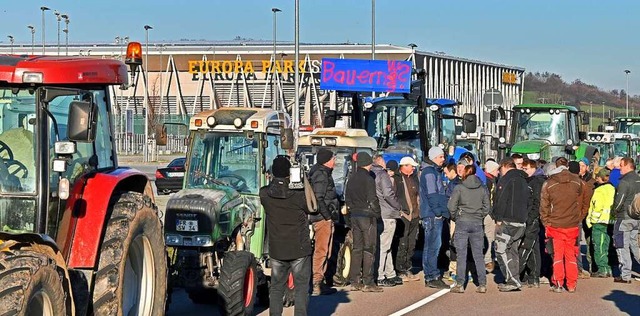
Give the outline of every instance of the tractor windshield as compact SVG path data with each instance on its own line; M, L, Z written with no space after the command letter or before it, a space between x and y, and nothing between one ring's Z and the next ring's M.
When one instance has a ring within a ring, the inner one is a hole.
M414 104L407 100L405 103L395 103L387 105L378 105L370 111L365 112L365 121L367 133L376 139L379 148L386 148L390 146L408 145L419 148L419 120L417 110Z
M620 133L629 133L637 135L640 135L640 120L636 121L618 121L616 131Z
M440 115L442 115L442 119L440 120L441 128L441 135L439 135L440 138L436 144L432 143L431 146L436 146L440 144L444 144L444 148L448 148L449 145L452 145L455 138L456 133L455 124L455 119L450 116L454 116L454 109L451 107L442 107L440 110ZM438 122L438 119L433 121Z
M568 124L566 112L554 111L553 115L549 110L543 111L531 111L528 109L525 111L519 111L515 112L515 124L513 130L515 138L515 142L530 140L545 140L549 142L553 145L565 145L567 142L567 128Z
M242 133L207 133L198 131L192 133L192 145L186 184L185 188L206 188L218 186L225 186L230 187L241 193L257 194L259 187L259 181L258 176L260 163L259 158L259 137L248 138Z
M616 139L613 145L614 156L623 157L630 157L631 155L631 144L629 140L625 139Z

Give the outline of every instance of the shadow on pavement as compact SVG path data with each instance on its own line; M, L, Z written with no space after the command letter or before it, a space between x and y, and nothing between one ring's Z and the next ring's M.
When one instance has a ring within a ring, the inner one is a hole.
M332 315L336 313L339 304L352 302L348 297L348 291L340 290L334 294L322 296L311 296L309 302L308 311L308 315Z
M620 290L613 290L610 294L603 297L603 299L613 302L620 311L629 315L637 315L640 310L640 296L634 294L630 294Z

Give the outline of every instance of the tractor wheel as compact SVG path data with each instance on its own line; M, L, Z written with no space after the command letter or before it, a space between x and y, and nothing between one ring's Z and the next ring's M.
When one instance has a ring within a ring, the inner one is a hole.
M0 253L0 299L0 315L35 315L60 316L67 315L67 311L71 309L70 302L67 302L67 298L70 293L65 293L64 289L69 287L62 284L69 281L65 279L63 271L59 271L53 259L49 258L43 254L30 251L10 251Z
M143 316L160 315L164 314L167 289L167 258L161 225L156 208L148 197L136 192L127 192L117 196L111 210L111 215L107 222L103 241L99 253L99 263L93 293L93 315L139 315Z
M232 251L225 253L222 266L220 270L220 276L218 292L220 299L220 306L222 314L227 315L251 315L252 313L257 294L257 263L252 253L245 251Z
M349 276L351 265L351 260L352 242L348 235L346 240L341 246L338 254L336 272L333 278L333 284L336 286L346 286L349 282ZM351 235L351 232L347 233Z

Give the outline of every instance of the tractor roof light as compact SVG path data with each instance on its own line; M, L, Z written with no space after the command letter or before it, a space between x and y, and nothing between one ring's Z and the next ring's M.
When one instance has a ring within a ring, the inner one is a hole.
M214 116L209 116L208 118L207 116L206 122L208 126L212 128L213 127L216 125L216 121Z
M233 122L234 126L238 129L242 128L243 127L245 123L242 119L242 118L237 117L239 118L235 118Z
M259 122L257 121L251 121L250 126L253 129L257 129L259 126Z
M130 68L131 70L132 81L134 79L136 71L141 64L142 66L142 45L138 42L129 42L127 48L125 62Z
M505 137L499 137L499 139L498 139L500 143L505 143L506 141Z
M325 145L330 146L336 146L337 142L336 138L324 138L324 141Z
M201 127L202 125L202 119L195 119L194 121L194 125L197 127Z
M524 111L527 113L531 113L531 109L528 108Z
M43 81L43 74L39 72L24 72L22 78L23 83L42 83Z
M373 103L368 101L364 103L364 107L365 109L369 109L373 107Z
M322 144L322 139L320 138L311 138L311 145L316 146L321 146Z
M429 109L434 112L437 111L438 111L439 107L438 105L434 104L430 106Z

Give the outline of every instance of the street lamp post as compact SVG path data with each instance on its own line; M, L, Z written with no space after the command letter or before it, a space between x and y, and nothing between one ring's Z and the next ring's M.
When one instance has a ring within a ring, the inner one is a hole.
M149 162L148 143L148 117L149 103L148 90L149 92L148 83L148 71L149 63L148 65L149 41L149 30L154 28L152 26L146 25L144 26L145 32L145 47L146 45L145 52L145 66L144 68L145 72L145 76L144 80L145 84L145 88L144 99L145 99L144 118L145 127L143 153L145 162Z
M69 17L67 14L63 14L62 13L61 18L65 19L65 28L63 31L65 34L65 49L66 51L65 53L68 57L68 41L69 25L70 19L69 21Z
M590 102L590 115L589 119L590 117L589 124L589 130L590 132L594 131L592 129L593 113L593 105L591 100Z
M45 11L49 10L51 9L45 6L43 6L39 8L42 12L42 54L44 55L46 51L45 48Z
M57 55L60 56L60 27L61 17L61 13L56 10L54 13L56 17L57 23Z
M6 36L8 37L10 44L10 53L13 54L13 51L14 37L11 35Z
M602 125L604 128L605 116L605 103L603 100L602 105Z
M624 70L624 71L626 75L626 88L625 92L626 96L626 116L629 116L629 73L632 71L628 70Z
M277 28L277 13L282 11L278 8L273 7L271 10L273 13L273 51L272 60L271 79L272 77L271 84L271 96L272 108L276 109L277 100L276 97L276 92L274 88L275 73L276 53Z
M376 5L375 4L375 0L372 0L372 12L371 14L372 22L371 37L372 35L371 50L371 59L375 61L375 9ZM375 92L372 92L372 97L375 97Z
M30 29L31 33L32 40L31 51L31 55L34 55L35 37L35 27L32 25L28 25L27 28Z
M294 88L295 96L294 105L292 110L293 122L292 127L294 131L294 149L296 145L297 147L298 134L297 132L299 124L300 119L299 114L299 99L300 95L299 88L299 0L295 0L295 8L294 43L295 59L294 65L295 75L294 80L295 90Z

